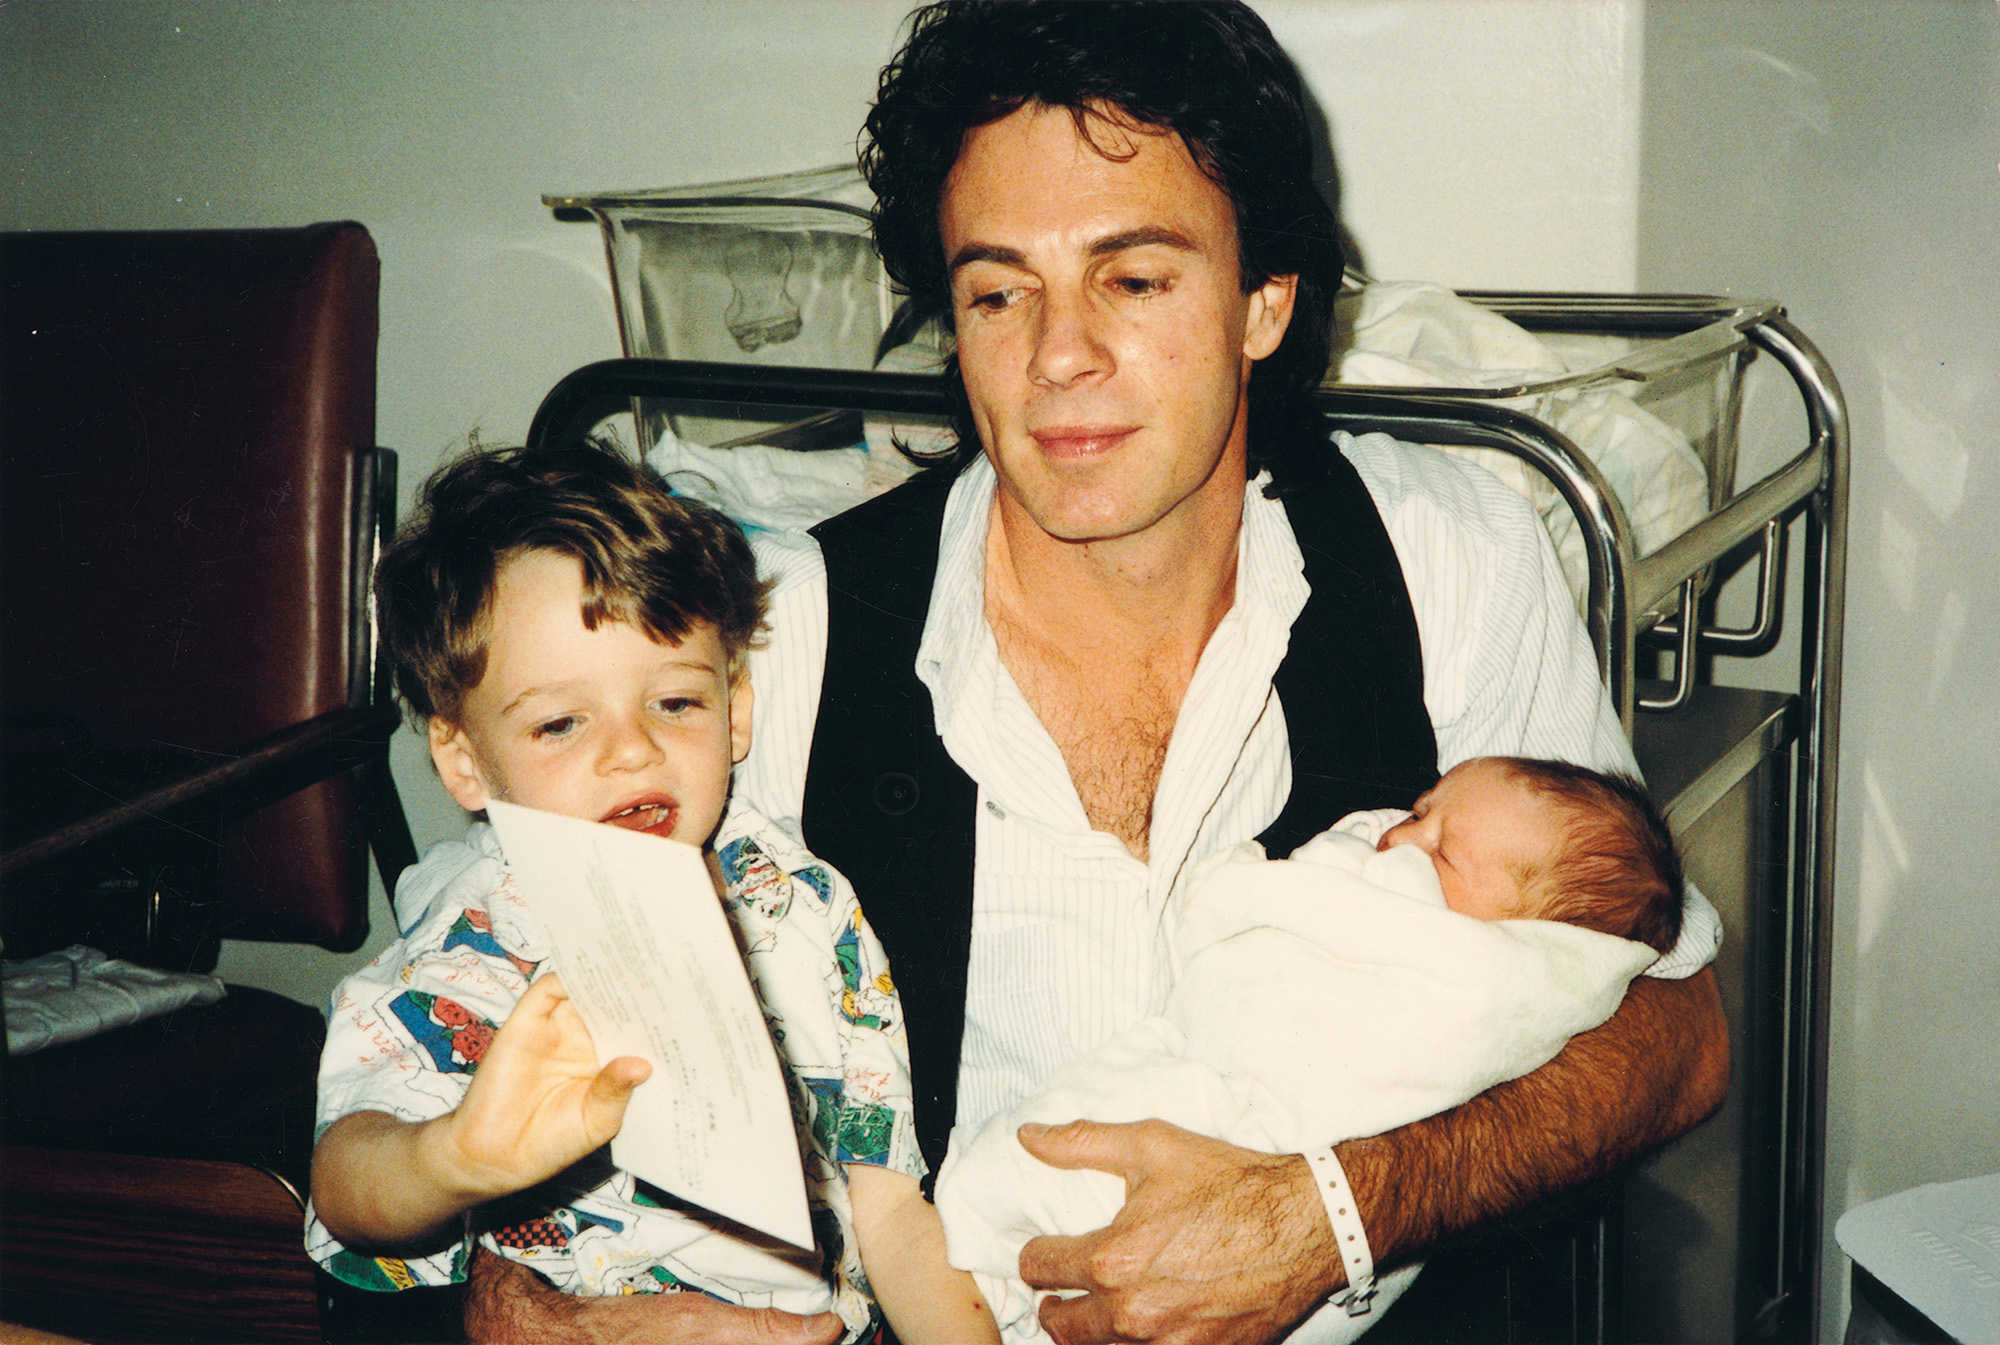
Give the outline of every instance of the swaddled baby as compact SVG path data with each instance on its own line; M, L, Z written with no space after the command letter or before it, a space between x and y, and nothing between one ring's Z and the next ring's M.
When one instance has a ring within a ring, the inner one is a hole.
M1554 1057L1572 1035L1603 1023L1617 1008L1628 982L1676 942L1683 880L1668 828L1641 785L1564 763L1483 757L1456 766L1407 813L1397 809L1352 814L1281 862L1251 842L1212 859L1167 920L1175 978L1164 1011L1066 1065L1038 1093L980 1126L958 1128L935 1189L953 1265L975 1272L1009 1342L1040 1339L1036 1294L1016 1278L1021 1247L1037 1234L1082 1234L1108 1225L1126 1199L1123 1180L1105 1172L1056 1170L1029 1156L1015 1137L1021 1123L1160 1119L1263 1153L1300 1153L1392 1129L1455 1106ZM1375 1320L1364 1294L1355 1314L1332 1304L1302 1326L1294 1340L1347 1341ZM1372 1306L1379 1312L1414 1278L1416 1266L1383 1277Z

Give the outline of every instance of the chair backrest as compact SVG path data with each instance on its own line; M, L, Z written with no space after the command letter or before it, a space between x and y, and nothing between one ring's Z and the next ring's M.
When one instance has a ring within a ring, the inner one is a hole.
M379 262L367 230L352 222L268 230L0 235L0 574L0 702L8 712L57 712L81 717L100 747L223 754L311 716L365 702L370 692L365 608L367 456L373 446ZM350 782L338 778L289 796L223 831L221 934L352 948L366 935L365 863Z

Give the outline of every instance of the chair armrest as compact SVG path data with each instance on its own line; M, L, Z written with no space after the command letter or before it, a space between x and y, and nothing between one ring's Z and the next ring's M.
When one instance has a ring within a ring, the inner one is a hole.
M325 756L299 784L308 784L384 757L389 739L401 721L396 708L387 705L332 711L283 730L249 746L242 754L154 787L129 800L68 824L0 855L0 877L55 858L140 819L233 786L245 784L287 768L295 769L317 753Z

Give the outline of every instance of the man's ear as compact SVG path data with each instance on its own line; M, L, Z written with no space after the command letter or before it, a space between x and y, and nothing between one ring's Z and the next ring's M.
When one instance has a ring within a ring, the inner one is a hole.
M742 763L751 747L754 697L748 672L739 672L731 688L729 706L730 743L732 764Z
M469 738L463 730L434 715L428 721L428 743L433 763L444 786L454 799L468 812L480 812L486 807L488 792Z
M1249 308L1244 344L1244 355L1251 361L1261 360L1277 350L1288 328L1295 304L1298 279L1297 275L1278 275L1268 279L1248 296Z

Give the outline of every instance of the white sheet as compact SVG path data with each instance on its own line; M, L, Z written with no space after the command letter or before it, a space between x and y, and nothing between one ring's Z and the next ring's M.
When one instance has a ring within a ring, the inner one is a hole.
M1402 387L1502 387L1540 382L1573 372L1531 332L1439 286L1421 282L1377 282L1340 300L1335 311L1344 346L1334 364L1339 383ZM1649 554L1708 514L1708 474L1684 435L1616 390L1570 391L1505 400L1498 404L1529 412L1571 439L1594 462L1625 509L1638 556ZM1496 450L1442 446L1487 468L1536 506L1555 543L1569 586L1581 607L1588 589L1584 542L1573 515L1547 479L1519 459Z

